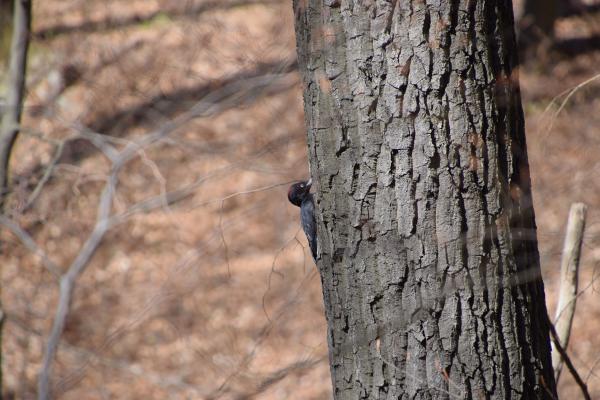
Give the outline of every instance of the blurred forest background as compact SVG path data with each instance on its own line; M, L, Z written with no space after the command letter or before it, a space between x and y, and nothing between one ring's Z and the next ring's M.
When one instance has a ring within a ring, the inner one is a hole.
M2 301L6 318L3 343L4 392L7 398L35 399L37 377L58 301L57 271L65 273L89 237L102 232L96 253L77 280L73 300L53 369L52 391L60 399L165 399L327 399L331 397L326 334L319 277L299 225L298 209L287 202L286 193L289 182L308 177L301 84L297 70L291 1L284 0L49 0L33 2L33 22L22 130L14 149L11 167L12 191L5 211L48 256L45 264L8 229L1 229ZM553 41L536 42L523 51L520 73L543 273L549 309L554 316L564 227L571 202L581 201L589 205L577 309L568 352L595 399L600 397L600 283L596 282L600 257L600 42L600 8L597 1L564 1L558 9ZM119 178L111 203L110 230L98 231L98 206L105 186ZM559 387L562 399L581 396L569 373L563 370ZM115 172L119 154L133 148L130 158ZM521 38L531 39L529 19L523 17ZM8 46L2 39L3 63Z

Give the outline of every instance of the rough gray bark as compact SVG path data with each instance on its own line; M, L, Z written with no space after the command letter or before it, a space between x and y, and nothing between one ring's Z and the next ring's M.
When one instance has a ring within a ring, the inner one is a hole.
M556 392L552 369L543 284L541 279L518 79L513 15L510 1L378 0L293 0L299 60L304 82L304 99L312 176L316 187L319 259L328 329L330 363L335 399L555 398Z

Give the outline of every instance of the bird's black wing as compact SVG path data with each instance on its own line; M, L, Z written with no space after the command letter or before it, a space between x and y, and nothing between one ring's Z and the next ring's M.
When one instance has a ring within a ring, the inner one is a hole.
M314 202L312 194L309 194L304 200L301 205L301 219L302 227L308 240L312 255L314 260L316 261L317 255L317 246L316 227L316 223L314 213Z

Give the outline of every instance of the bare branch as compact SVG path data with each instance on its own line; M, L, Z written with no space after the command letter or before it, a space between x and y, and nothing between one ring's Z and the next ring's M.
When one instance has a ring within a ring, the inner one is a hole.
M0 223L10 230L22 243L29 251L40 257L45 268L58 279L60 276L60 269L48 256L42 248L37 245L37 244L29 234L16 223L3 215L0 215Z
M566 96L560 104L557 109L552 115L546 130L546 136L549 135L553 128L555 122L558 116L562 111L568 102L576 92L590 83L600 78L600 74L596 74L575 86L564 91L559 94L552 99L541 115L541 118L545 118L544 117L553 105L555 105L559 97Z
M576 203L571 206L569 214L565 239L561 263L560 284L560 290L558 304L554 323L556 328L558 339L563 348L567 348L577 300L578 280L578 274L584 228L585 228L586 205L582 203ZM553 350L552 357L552 362L557 383L561 375L562 364L561 354Z
M137 156L144 155L139 152L151 145L160 141L194 118L207 116L241 104L263 94L293 85L296 79L293 73L267 74L231 83L210 93L184 113L136 141L128 142L121 151L117 151L105 138L92 133L88 138L93 138L93 144L100 148L112 162L112 168L100 198L95 226L78 254L66 272L61 278L59 299L52 327L46 347L38 380L38 400L46 400L50 398L50 380L52 363L57 353L59 342L65 326L77 280L86 268L111 226L111 209L118 182L118 174L126 164ZM236 195L268 189L268 187L234 194L221 199L222 202ZM164 205L165 193L162 193L160 205Z
M302 371L312 368L322 362L326 360L326 357L319 357L317 358L311 358L294 362L282 368L275 371L259 383L253 391L249 393L240 394L235 397L236 400L249 400L262 393L268 389L269 387L285 378L290 374L295 372Z
M89 360L93 360L109 368L123 371L149 383L166 390L171 390L174 388L181 390L193 391L197 395L203 394L196 386L185 383L180 377L175 374L166 375L153 371L147 369L136 363L130 363L123 360L104 357L100 356L97 352L86 349L68 343L64 343L64 348L76 356ZM6 316L6 320L26 333L40 339L44 338L43 333L32 328L26 321L14 314L8 312ZM76 380L79 376L71 378Z
M145 199L132 205L124 212L112 217L111 222L111 226L125 222L130 217L139 213L146 213L165 206L165 205L170 206L191 196L203 184L208 180L215 177L220 176L232 170L234 166L228 166L218 169L197 179L193 182L180 188Z
M57 146L55 153L52 159L49 164L46 168L44 173L41 179L38 183L33 191L28 198L26 203L23 207L22 212L29 210L33 205L41 193L42 190L47 183L50 179L57 164L63 152L66 141L61 141Z
M117 175L120 169L114 168L105 186L100 199L95 227L66 273L60 278L60 291L59 300L51 331L44 354L41 371L38 380L38 399L42 400L46 400L50 398L50 380L51 366L58 348L59 343L68 315L71 303L72 296L77 279L85 269L104 237L109 227L109 220L112 202L118 179Z
M556 349L560 354L563 360L567 367L580 389L585 400L591 400L591 397L587 388L586 384L580 376L575 368L566 351L561 345L558 335L554 326L551 322L549 316L547 316L547 320L551 334L552 342Z
M169 275L165 282L158 290L148 294L147 300L134 317L112 331L95 350L96 354L101 353L106 349L111 347L116 340L125 333L129 332L146 320L153 317L151 311L166 301L173 296L168 283L174 277L180 275L196 261L206 254L204 249L194 248L181 257L173 266L170 270ZM85 370L91 365L91 360L87 359L83 364L78 366L69 374L58 382L55 387L58 393L63 393L66 391L83 377ZM219 233L216 229L213 234L205 240L205 246L213 242L219 241ZM239 219L235 219L226 223L228 227L241 223Z

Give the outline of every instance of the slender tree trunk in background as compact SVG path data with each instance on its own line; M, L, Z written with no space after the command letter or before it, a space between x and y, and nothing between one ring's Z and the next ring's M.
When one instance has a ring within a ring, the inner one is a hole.
M538 37L538 40L544 37L551 38L554 36L554 25L558 12L558 0L524 0L524 6L523 17L522 21L524 26L524 34L532 34Z
M11 45L8 75L6 81L6 102L1 112L0 139L0 213L4 213L6 197L8 193L8 170L10 157L14 143L18 134L24 95L27 55L29 42L31 19L31 0L15 0L14 9L13 35ZM2 335L5 316L2 305L2 289L0 285L0 398L2 398L3 388L2 380L3 376L2 371L3 359L2 355L3 343Z
M558 0L524 0L522 7L522 14L518 22L518 40L523 60L528 63L531 60L535 60L542 65L548 63L548 59L554 40L554 24L558 14Z
M27 59L30 35L31 15L31 0L15 0L14 7L14 29L11 44L9 67L8 75L6 81L6 101L2 111L0 130L0 212L4 211L6 197L8 193L8 172L10 157L14 143L18 134L24 98L24 94Z
M304 82L304 96L311 168L316 188L319 259L327 321L331 372L335 399L553 398L556 394L552 368L543 284L541 280L522 111L516 67L517 57L512 9L510 1L378 0L294 0L298 55Z

